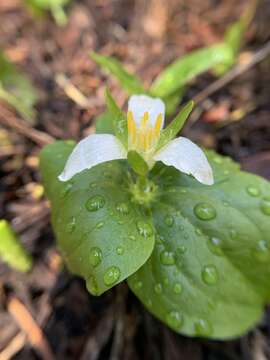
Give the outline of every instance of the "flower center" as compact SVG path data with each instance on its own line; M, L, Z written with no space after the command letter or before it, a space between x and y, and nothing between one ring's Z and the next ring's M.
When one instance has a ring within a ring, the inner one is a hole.
M134 119L133 113L129 110L127 116L128 126L128 145L129 149L134 149L141 153L148 153L152 151L155 147L159 139L162 123L162 114L160 113L157 117L153 127L149 119L149 113L145 111L138 126Z

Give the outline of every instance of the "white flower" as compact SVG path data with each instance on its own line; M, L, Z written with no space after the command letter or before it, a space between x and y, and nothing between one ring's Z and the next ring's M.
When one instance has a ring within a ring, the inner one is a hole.
M129 98L127 119L128 135L128 142L127 149L114 135L106 134L96 134L90 135L78 143L67 160L64 170L59 176L59 180L64 181L68 180L81 171L91 168L98 164L109 161L127 158L128 151L133 150L137 151L143 158L151 169L156 161L160 161L169 166L172 166L184 173L192 175L201 183L209 185L213 184L213 175L212 170L204 153L199 147L188 139L183 137L179 137L170 141L160 149L157 147L164 124L165 106L162 100L158 98L154 98L144 95L134 95Z

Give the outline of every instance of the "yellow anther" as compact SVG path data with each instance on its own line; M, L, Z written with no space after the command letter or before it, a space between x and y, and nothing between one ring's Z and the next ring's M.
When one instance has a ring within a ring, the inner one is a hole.
M156 141L159 137L162 123L162 114L159 114L157 117L154 129L154 135Z
M144 112L141 122L141 127L145 127L149 119L149 114L148 112Z
M147 139L147 149L150 149L152 146L154 138L154 130L155 129L151 128L148 130Z
M136 124L134 120L133 115L131 111L128 111L127 117L128 125L128 134L132 144L135 144L136 140Z

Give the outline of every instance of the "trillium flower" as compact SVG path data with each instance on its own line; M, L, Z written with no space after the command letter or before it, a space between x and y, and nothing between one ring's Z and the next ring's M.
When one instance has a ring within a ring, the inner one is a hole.
M86 169L89 169L101 163L114 160L127 159L129 151L134 151L140 155L148 166L150 170L158 160L162 162L166 165L174 167L185 174L191 175L203 184L209 185L213 185L213 175L212 170L204 153L198 146L185 137L180 137L170 140L173 129L168 128L164 130L165 106L162 100L158 98L154 98L144 95L132 95L128 102L127 125L127 141L124 145L116 136L109 134L93 134L80 141L75 147L67 161L63 171L59 176L59 180L63 181L67 181L78 173ZM170 141L166 141L166 134Z

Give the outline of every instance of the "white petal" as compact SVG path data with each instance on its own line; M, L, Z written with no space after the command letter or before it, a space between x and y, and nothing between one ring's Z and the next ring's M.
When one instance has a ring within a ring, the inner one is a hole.
M214 182L213 176L212 169L204 153L198 146L188 139L183 137L179 137L171 141L158 152L154 155L154 160L161 161L165 164L169 166L173 166L177 169L187 174L191 174L200 182L207 185L212 185Z
M93 167L98 164L108 161L120 159L123 159L127 157L127 153L125 149L118 139L114 136L109 134L93 134L80 141L75 147L68 159L65 165L63 172L59 175L58 179L61 181L66 181L73 177L76 174L86 169L89 169Z
M162 129L164 125L165 109L165 105L163 101L161 99L157 98L153 98L146 95L134 95L132 96L131 96L128 102L128 111L131 111L133 115L136 125L139 126L142 118L145 112L148 112L149 116L149 121L153 128L154 127L158 116L160 113L162 116Z

